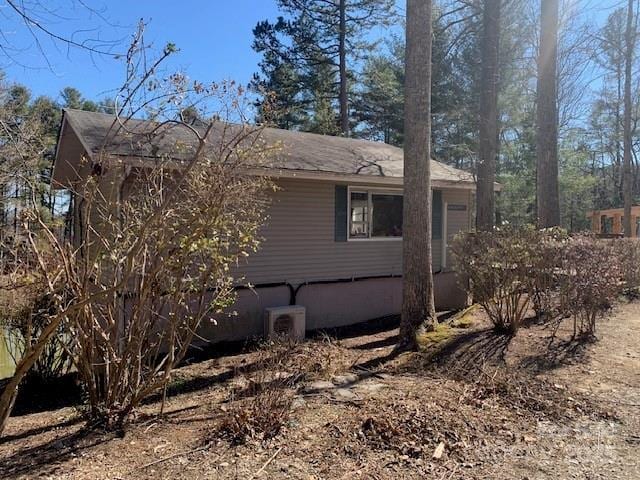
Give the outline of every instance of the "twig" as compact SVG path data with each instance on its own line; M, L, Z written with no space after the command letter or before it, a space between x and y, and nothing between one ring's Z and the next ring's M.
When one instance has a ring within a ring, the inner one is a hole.
M327 399L332 402L336 403L349 404L360 408L361 407L361 403L359 402L363 402L363 398L345 399L339 399L332 396L326 393L320 393L319 395Z
M261 474L266 468L276 457L281 451L284 447L280 447L262 466L261 468L250 477L250 480L252 480Z
M624 406L636 407L640 407L640 403L631 403L614 400L605 400L605 402L611 403Z
M186 451L177 453L157 460L146 464L137 469L140 470L147 468L181 456L185 456L190 454L199 452L210 448L213 443L209 443L205 445L188 451Z
M454 467L451 472L446 472L441 476L440 480L445 480L445 476L447 479L451 479L456 472L458 468L458 463L454 464ZM448 477L447 474L447 473L449 473Z
M353 367L353 368L362 372L368 373L371 376L380 379L384 380L385 379L380 373L373 371L370 369L357 365Z

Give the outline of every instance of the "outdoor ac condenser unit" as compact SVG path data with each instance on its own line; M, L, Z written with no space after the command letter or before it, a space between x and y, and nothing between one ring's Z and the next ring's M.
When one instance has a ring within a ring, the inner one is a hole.
M305 307L293 305L293 306L274 307L265 309L265 336L268 339L281 338L283 337L302 341L305 337Z

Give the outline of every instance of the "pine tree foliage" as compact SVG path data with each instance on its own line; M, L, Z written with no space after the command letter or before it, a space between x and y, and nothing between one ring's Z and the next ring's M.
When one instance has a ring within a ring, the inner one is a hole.
M278 8L282 15L274 21L265 20L258 23L254 29L253 49L264 56L260 64L260 73L255 74L252 85L262 97L258 102L258 110L264 104L267 96L278 108L268 116L261 115L261 119L286 128L305 129L311 124L316 130L325 125L320 133L334 134L336 129L326 125L329 115L329 106L341 134L348 135L353 125L353 86L360 62L376 47L378 41L372 39L376 29L393 24L396 20L394 0L278 0ZM316 102L315 96L322 97ZM318 106L322 111L316 112Z

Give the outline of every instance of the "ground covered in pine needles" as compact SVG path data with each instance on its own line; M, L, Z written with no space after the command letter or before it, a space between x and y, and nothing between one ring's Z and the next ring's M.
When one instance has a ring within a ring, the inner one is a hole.
M86 427L81 411L72 407L11 418L5 437L0 440L0 478L101 479L400 479L405 478L462 479L617 479L640 478L640 303L621 303L601 326L596 343L572 342L570 324L550 340L551 330L531 320L513 339L493 333L477 308L442 320L439 330L422 339L423 352L393 356L397 330L387 321L329 333L300 345L273 345L195 362L178 370L161 417L159 398L145 406L125 432L104 432Z

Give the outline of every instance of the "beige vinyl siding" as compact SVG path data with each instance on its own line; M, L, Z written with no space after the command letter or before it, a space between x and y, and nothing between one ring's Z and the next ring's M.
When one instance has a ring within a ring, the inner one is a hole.
M402 240L365 240L336 242L334 236L334 221L335 183L320 181L307 181L291 179L278 180L279 190L273 194L273 202L269 209L269 220L261 230L263 242L259 251L249 257L248 261L240 265L237 272L252 284L279 282L302 283L308 281L374 276L400 275L402 271ZM453 191L446 190L442 198L446 202L449 198L457 203L462 198L467 204L468 190ZM441 260L441 240L435 240L433 247L434 252L433 259L434 269L439 269ZM462 227L460 218L456 218L448 229Z
M452 209L447 209L447 242L446 269L450 270L453 264L450 250L450 246L455 236L461 231L467 231L471 228L470 200L471 190L445 190L443 196L443 205L449 206L456 205L465 205L467 209L463 211Z

